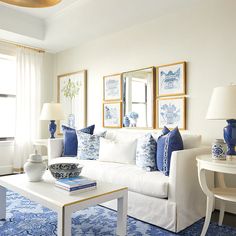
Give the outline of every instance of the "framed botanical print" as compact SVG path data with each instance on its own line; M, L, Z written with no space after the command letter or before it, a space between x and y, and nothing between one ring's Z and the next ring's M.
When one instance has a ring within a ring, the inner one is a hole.
M165 126L169 128L175 128L177 125L179 129L185 130L186 128L186 98L184 97L179 97L181 98L175 97L177 98L159 98L156 103L157 105L157 129L161 129Z
M106 101L115 101L119 100L119 102L122 98L122 85L121 74L113 74L115 75L104 76L103 79L103 100Z
M186 94L186 62L180 62L178 63L170 64L157 67L157 95L158 97L165 96L171 96L182 95Z
M110 128L118 128L122 127L122 103L120 102L104 102L103 105L103 127Z
M87 118L87 73L86 69L81 71L60 75L58 77L58 82L57 99L62 105L63 110L67 120L62 120L58 122L58 134L62 134L61 125L65 125L74 128L82 128L86 126Z

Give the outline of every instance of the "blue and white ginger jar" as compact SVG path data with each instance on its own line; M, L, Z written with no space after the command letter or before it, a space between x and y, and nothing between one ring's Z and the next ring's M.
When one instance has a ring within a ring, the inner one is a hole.
M227 147L227 146L223 139L216 139L214 143L212 145L212 158L218 160L224 160L226 159Z

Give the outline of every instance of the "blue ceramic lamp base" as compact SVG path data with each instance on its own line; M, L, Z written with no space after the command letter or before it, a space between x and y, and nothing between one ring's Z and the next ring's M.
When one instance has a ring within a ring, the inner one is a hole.
M228 125L224 128L224 138L228 148L227 155L236 155L235 147L236 145L236 120L234 119L229 119L231 120L227 120Z
M55 135L57 124L56 126L55 120L51 120L49 126L49 131L51 135L51 137L49 138L54 139L55 138L54 133Z

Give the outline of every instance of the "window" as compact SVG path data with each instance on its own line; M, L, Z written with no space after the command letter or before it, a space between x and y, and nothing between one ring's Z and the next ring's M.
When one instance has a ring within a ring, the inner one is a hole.
M1 112L0 119L0 140L4 140L14 138L15 134L15 125L16 103L16 61L14 56L4 55L6 54L0 54L0 108Z
M146 80L137 78L133 78L132 81L132 111L134 111L138 113L139 114L138 125L140 127L146 127L147 125L147 87Z

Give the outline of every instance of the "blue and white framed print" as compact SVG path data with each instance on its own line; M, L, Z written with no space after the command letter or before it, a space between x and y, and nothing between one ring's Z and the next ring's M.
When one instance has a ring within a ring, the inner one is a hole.
M121 102L104 102L103 105L103 127L110 128L121 128L122 126L122 107Z
M167 96L171 96L182 95L186 94L186 62L179 62L177 63L160 66L157 67L157 95L158 97Z
M157 128L160 129L164 128L164 126L168 127L169 128L174 128L178 126L179 129L184 130L186 129L186 98L184 97L177 97L173 98L161 98L157 99Z
M104 76L103 79L103 100L106 101L115 101L119 100L119 102L122 98L122 89L121 74L113 74L115 75Z

